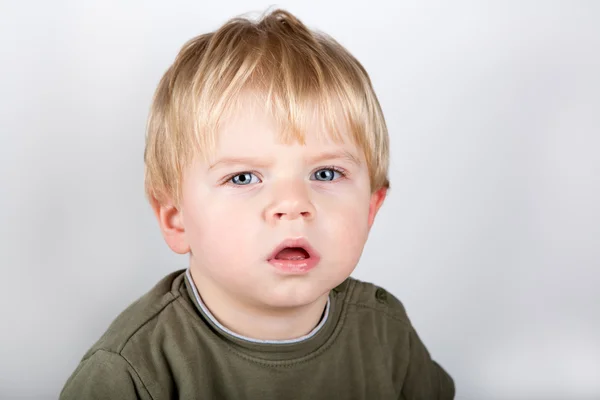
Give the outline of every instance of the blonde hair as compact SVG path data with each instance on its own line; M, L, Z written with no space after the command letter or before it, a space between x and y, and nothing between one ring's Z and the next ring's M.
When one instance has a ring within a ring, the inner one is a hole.
M339 133L340 116L355 142L364 152L368 167L372 191L389 186L388 175L389 153L388 134L382 111L368 75L360 63L344 48L329 36L309 30L305 25L290 13L282 10L274 10L256 21L242 17L231 19L216 31L195 37L186 43L162 78L156 90L148 121L144 156L145 166L145 188L148 198L161 204L169 199L179 205L182 172L195 156L208 157L215 147L220 120L236 106L242 92L250 92L262 98L281 128L281 140L286 143L296 141L304 143L305 125L316 112L320 118L325 132L334 140L344 140Z

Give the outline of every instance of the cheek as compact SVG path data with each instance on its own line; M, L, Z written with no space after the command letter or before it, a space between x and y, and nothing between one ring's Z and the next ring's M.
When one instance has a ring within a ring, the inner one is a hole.
M246 248L250 246L247 239L252 234L257 225L253 221L253 215L238 205L220 201L202 201L203 207L196 207L188 211L184 218L186 233L192 252L196 258L200 258L207 262L228 262L235 263L238 258L242 259L247 252Z
M368 234L368 215L369 207L368 200L361 199L358 201L338 202L323 214L327 216L323 221L326 226L324 230L328 232L326 236L335 241L330 247L335 248L339 257L357 258L361 253Z

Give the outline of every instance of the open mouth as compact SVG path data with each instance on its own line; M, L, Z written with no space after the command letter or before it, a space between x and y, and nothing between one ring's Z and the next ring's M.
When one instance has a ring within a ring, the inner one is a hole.
M300 247L287 247L279 251L276 255L275 253L274 259L281 260L302 260L306 259L310 257L310 255L304 248Z
M275 249L268 258L269 263L284 272L297 274L306 272L315 267L318 263L320 258L318 254L310 245L307 240L302 238L298 239L289 239L284 241L278 246Z

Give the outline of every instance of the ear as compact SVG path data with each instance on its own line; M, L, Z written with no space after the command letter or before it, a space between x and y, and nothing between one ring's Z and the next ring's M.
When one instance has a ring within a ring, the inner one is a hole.
M187 240L183 223L183 218L182 211L178 209L171 201L161 204L154 197L151 201L151 205L160 227L163 236L168 246L175 252L179 254L187 254L191 250Z
M387 187L383 187L374 192L371 196L369 207L368 225L370 229L374 222L375 217L383 203L386 197L387 191Z

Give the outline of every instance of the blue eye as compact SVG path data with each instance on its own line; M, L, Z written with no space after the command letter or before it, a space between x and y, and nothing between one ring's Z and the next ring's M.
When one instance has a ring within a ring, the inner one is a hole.
M331 168L325 168L316 171L313 176L315 177L314 180L311 176L311 180L324 181L332 181L337 178L338 178L344 175L339 171L335 169Z
M258 183L259 181L258 177L254 174L248 172L244 172L233 176L229 181L235 185L248 185L252 183Z

